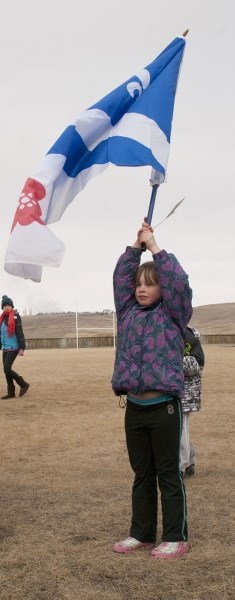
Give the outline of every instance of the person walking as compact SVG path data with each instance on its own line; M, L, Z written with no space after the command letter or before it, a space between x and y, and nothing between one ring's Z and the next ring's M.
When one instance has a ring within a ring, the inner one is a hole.
M127 538L114 544L114 552L126 554L143 548L152 548L151 557L158 559L174 559L189 551L186 515L186 499L184 485L179 466L179 454L182 419L181 402L184 392L183 357L185 329L192 315L192 294L187 275L174 255L160 249L153 235L153 230L147 223L143 222L133 246L128 246L119 259L114 272L114 295L117 317L117 343L112 386L115 394L123 399L126 405L125 418L126 440L130 463L135 476L132 492L132 516L130 534ZM158 495L158 486L161 494L162 514L162 543L156 544ZM143 243L151 253L153 260L140 265Z
M20 387L19 397L23 396L28 391L29 385L17 372L12 369L12 366L17 356L23 356L25 348L25 340L22 325L21 318L18 312L14 307L13 300L6 295L3 295L1 306L3 311L0 317L0 350L2 348L3 368L7 383L7 391L6 395L2 396L1 399L6 399L15 398L15 389L14 380Z
M205 360L204 352L200 340L200 334L198 330L187 326L185 334L185 346L183 363L184 379L184 388L185 386L184 396L181 401L183 414L183 422L180 449L180 467L183 477L192 477L195 473L195 458L196 456L195 449L190 438L189 420L191 413L198 412L201 408L202 371L203 371Z

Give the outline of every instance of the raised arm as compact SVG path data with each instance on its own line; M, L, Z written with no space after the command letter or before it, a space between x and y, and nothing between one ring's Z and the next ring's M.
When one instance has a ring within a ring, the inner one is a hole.
M113 276L114 300L118 318L122 312L122 311L129 310L135 302L135 275L140 263L142 252L142 241L145 241L142 237L146 231L152 231L151 227L144 222L139 230L138 230L136 239L132 246L127 246L126 250L120 257L115 268Z
M165 250L161 250L156 241L151 227L143 222L138 238L139 243L144 242L148 250L152 253L158 275L160 285L165 309L170 313L172 318L177 322L183 332L192 315L192 291L189 284L187 275L176 258L173 254L168 254Z

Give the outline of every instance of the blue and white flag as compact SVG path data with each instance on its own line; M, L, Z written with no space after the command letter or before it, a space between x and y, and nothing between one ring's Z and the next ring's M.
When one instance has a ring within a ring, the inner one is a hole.
M36 281L41 281L42 266L59 266L64 253L64 245L50 230L47 225L59 220L67 207L90 179L99 174L111 163L118 166L136 167L150 165L155 179L159 184L164 180L169 153L173 113L178 77L185 46L185 37L176 37L154 61L91 107L80 114L74 123L68 126L42 160L38 168L27 180L21 193L13 222L5 260L5 269L8 273Z

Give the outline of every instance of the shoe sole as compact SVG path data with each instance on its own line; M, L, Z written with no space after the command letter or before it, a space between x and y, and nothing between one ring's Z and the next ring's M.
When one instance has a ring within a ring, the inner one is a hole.
M184 550L179 552L178 553L173 555L174 554L165 554L165 556L162 552L161 555L155 555L151 553L152 558L160 560L175 559L179 558L184 555L188 553L189 552L189 548L188 548Z
M133 548L125 549L117 546L115 547L114 545L113 550L114 552L122 554L128 554L139 550L148 549L152 549L154 546L154 544L146 544Z

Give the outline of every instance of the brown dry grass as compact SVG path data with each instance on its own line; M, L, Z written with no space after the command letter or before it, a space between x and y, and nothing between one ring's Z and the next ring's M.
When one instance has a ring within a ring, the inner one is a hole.
M26 339L59 338L76 338L76 320L75 313L48 313L22 317L23 327ZM78 328L78 337L110 336L113 332L113 315L111 314L83 313L85 314L78 314L78 318L77 322Z
M1 515L0 530L1 600L143 600L232 600L234 593L233 577L234 567L233 508L232 489L234 466L233 449L234 429L235 347L205 346L206 362L203 384L203 410L191 419L192 436L198 451L197 475L187 483L189 533L192 546L190 553L181 559L168 563L151 559L147 550L128 556L115 555L112 551L113 542L129 533L132 475L126 453L123 429L124 412L111 392L110 382L114 356L113 349L34 350L17 359L16 366L31 383L29 393L21 399L1 401ZM2 373L0 377L1 390L6 391Z

